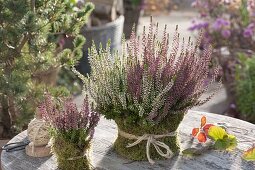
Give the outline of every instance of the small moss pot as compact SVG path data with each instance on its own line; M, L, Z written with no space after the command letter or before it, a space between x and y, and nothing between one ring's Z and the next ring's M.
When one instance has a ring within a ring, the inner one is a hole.
M90 148L90 147L89 143L85 144L85 148L81 149L76 145L67 141L64 139L60 137L58 137L53 139L52 148L53 153L56 155L58 166L61 170L91 170L90 161L88 157L84 156L83 157L85 151L87 154ZM75 158L72 160L67 160L71 158Z
M116 122L119 129L124 132L138 136L141 136L145 134L163 135L171 132L176 131L180 123L183 119L185 113L183 113L179 114L171 115L165 118L163 122L161 122L158 124L151 127L149 127L141 125L133 125L127 124L125 123L125 119L115 119L115 123ZM147 141L145 140L138 144L132 147L127 148L126 146L131 143L135 142L135 140L131 140L124 137L119 134L114 144L114 148L116 152L122 156L131 160L136 160L138 161L147 160L146 149L146 145ZM179 143L177 139L177 135L172 137L164 137L156 140L162 142L169 146L169 147L174 154L175 156L179 151ZM151 159L156 160L161 160L166 159L158 154L156 150L153 145L150 145L150 155ZM165 152L164 148L162 151Z

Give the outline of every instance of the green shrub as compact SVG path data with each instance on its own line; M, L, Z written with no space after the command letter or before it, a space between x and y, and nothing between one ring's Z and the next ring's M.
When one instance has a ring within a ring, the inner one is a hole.
M247 57L243 54L239 54L240 58L241 64L237 66L236 71L236 101L238 110L240 113L240 117L244 119L253 123L255 123L255 56L254 56L250 58Z
M39 100L38 96L42 96L43 92L46 90L50 91L49 86L53 84L48 83L51 78L48 73L52 70L56 70L63 66L75 65L82 56L82 48L85 41L85 38L79 34L80 28L87 22L87 18L93 9L93 4L89 3L82 8L76 11L70 11L70 4L63 0L59 1L31 0L20 0L16 1L10 0L0 0L0 76L0 125L4 127L4 132L0 136L4 136L8 135L12 125L17 125L22 126L28 122L29 118L33 117L36 105ZM75 37L73 50L61 48L61 39L69 36ZM58 92L61 93L62 89Z

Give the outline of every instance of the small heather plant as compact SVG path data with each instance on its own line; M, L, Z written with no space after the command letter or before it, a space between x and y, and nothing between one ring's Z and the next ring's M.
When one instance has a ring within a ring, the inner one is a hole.
M39 107L41 112L44 119L49 122L51 126L50 133L52 137L51 148L54 154L56 155L59 168L64 170L75 169L91 169L90 159L88 155L92 137L93 137L94 133L95 126L97 125L99 120L99 116L98 112L95 112L93 106L91 109L89 106L88 98L86 97L82 106L81 111L79 111L76 105L70 98L63 101L61 99L57 100L48 94L46 94L45 98Z
M110 53L110 43L105 49L101 48L98 52L94 44L89 52L89 58L92 72L88 77L84 77L74 70L83 80L85 92L95 101L97 111L105 115L105 117L110 119L123 118L130 122L135 124L146 123L153 125L160 123L165 117L180 113L184 113L191 107L200 105L206 102L211 98L213 94L204 100L199 99L209 86L208 81L209 63L210 65L212 46L207 46L203 52L199 52L198 48L200 44L201 36L197 39L195 46L190 37L186 44L183 37L181 41L177 26L173 37L173 41L171 45L172 49L169 49L169 36L166 25L165 27L162 40L158 40L158 23L156 27L151 22L148 33L144 30L141 38L137 37L133 31L130 41L128 43L123 40L123 45L122 54L116 52L113 54ZM212 83L218 74L218 69L215 69L212 78Z
M80 112L75 103L70 99L65 99L63 102L59 100L54 100L53 97L47 94L44 100L39 107L43 117L47 122L49 122L52 128L51 130L53 137L58 135L62 137L72 143L78 144L80 148L84 147L83 145L91 140L94 134L95 127L98 123L99 119L99 113L95 112L93 106L91 109L89 106L88 97L85 98Z

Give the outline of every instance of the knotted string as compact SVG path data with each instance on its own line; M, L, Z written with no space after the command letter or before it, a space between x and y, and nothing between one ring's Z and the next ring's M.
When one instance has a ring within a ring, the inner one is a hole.
M167 158L171 158L173 155L173 153L169 147L169 146L164 143L160 141L155 140L157 139L167 137L172 137L176 135L176 132L171 132L167 134L159 135L149 134L145 134L141 136L138 136L124 132L119 129L118 131L120 135L121 136L128 139L135 140L137 140L136 141L132 143L127 145L126 147L129 148L134 146L145 140L147 140L146 149L146 153L148 161L152 164L156 163L151 159L150 154L150 145L152 144L156 150L158 154L162 156L163 157ZM165 153L160 149L162 148L166 149L166 153Z

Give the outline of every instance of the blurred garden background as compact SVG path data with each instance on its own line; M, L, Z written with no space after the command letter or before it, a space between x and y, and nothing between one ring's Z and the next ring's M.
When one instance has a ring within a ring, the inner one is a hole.
M158 22L161 29L166 23L168 32L173 33L177 24L181 35L185 39L197 37L199 32L203 30L202 44L199 48L202 52L209 43L214 47L212 55L211 70L218 65L220 66L220 76L216 79L223 84L209 103L193 109L231 116L240 119L255 123L255 4L255 0L92 0L88 1L66 0L56 1L0 0L0 110L0 139L4 143L21 131L27 128L27 124L34 116L36 106L40 101L45 91L49 91L55 96L73 95L77 103L81 103L82 87L81 80L72 72L72 66L85 75L90 73L88 58L88 49L94 40L96 46L105 46L109 39L111 40L111 50L120 50L123 32L126 39L130 38L132 28L139 36L143 31L143 25L148 26L152 15L154 25ZM217 85L210 87L209 93L214 93ZM54 10L51 6L55 6Z

